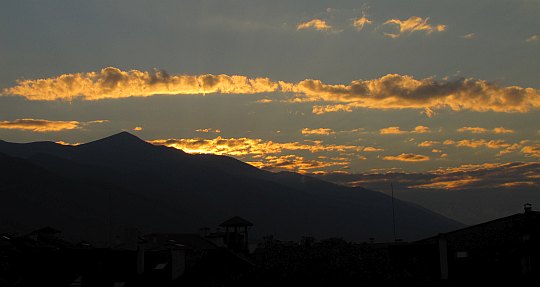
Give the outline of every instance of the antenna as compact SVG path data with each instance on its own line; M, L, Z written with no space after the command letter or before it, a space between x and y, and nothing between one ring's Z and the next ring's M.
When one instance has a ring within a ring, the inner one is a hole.
M394 198L394 191L393 184L391 181L390 186L391 184L391 189L392 207L392 215L393 231L394 241L397 241L396 232L395 215Z

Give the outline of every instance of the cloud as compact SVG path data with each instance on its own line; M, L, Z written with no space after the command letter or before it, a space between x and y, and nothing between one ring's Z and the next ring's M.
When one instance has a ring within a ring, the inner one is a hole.
M133 131L141 131L144 129L142 127L138 126L134 128L133 127Z
M411 131L405 131L401 130L399 126L394 126L386 128L380 129L379 133L382 134L386 135L389 134L397 134L416 133L429 133L431 132L429 128L430 127L422 126L421 125L416 127Z
M446 30L446 25L434 25L428 24L429 17L422 19L421 17L413 16L405 20L391 19L383 23L383 25L396 25L399 31L396 33L386 33L385 35L392 38L397 38L404 34L409 34L414 32L423 31L430 35L433 32L442 32Z
M476 34L474 33L470 33L468 34L467 34L461 37L465 38L463 39L471 40L476 38Z
M335 134L335 133L332 129L326 128L321 128L313 129L305 128L301 130L302 135L328 135Z
M477 127L463 127L456 130L459 132L468 132L472 133L477 134L487 133L490 132L487 128ZM514 133L514 130L503 128L505 127L497 127L493 129L492 128L491 132L495 134L503 134Z
M540 144L533 144L535 145L525 146L521 149L521 153L522 153L526 156L531 157L535 157L540 158Z
M388 161L393 161L412 162L421 162L428 161L430 160L429 156L407 153L403 153L397 156L386 156L382 159Z
M204 129L199 129L195 130L196 132L207 133L213 132L214 133L221 133L221 130L217 129L210 128L206 128Z
M333 105L319 106L317 105L313 106L312 111L313 114L320 115L325 113L336 112L351 112L353 111L353 107L348 105L339 104L337 105Z
M534 34L536 35L533 35L526 39L527 44L528 43L535 42L539 40L540 40L540 35Z
M384 151L384 149L380 148L370 147L366 147L362 150L365 152L371 152Z
M332 161L310 160L305 158L301 156L293 155L286 155L282 156L268 156L264 158L264 160L260 161L246 162L258 168L272 171L285 170L293 171L301 173L314 172L322 172L320 171L312 171L315 169L321 169L330 167L341 166L345 166L350 163L347 161L339 161L340 159L337 161Z
M314 19L309 21L300 23L297 26L297 30L312 29L319 31L328 31L332 29L332 28L325 20L319 19Z
M413 131L410 132L414 133L429 133L431 132L429 127L423 126L420 125L420 126L415 127Z
M441 143L437 141L424 141L417 145L420 147L431 147L435 145Z
M512 145L508 143L503 140L495 140L475 139L467 139L463 140L456 141L452 140L446 140L442 143L445 145L454 145L457 147L464 147L475 148L486 147L492 149L498 149L505 148L510 146Z
M353 21L353 26L359 31L363 29L365 25L369 25L374 23L365 16L361 16L363 17L355 19Z
M169 139L165 140L161 139L147 141L153 144L167 146L177 148L189 153L209 153L221 155L230 155L234 156L279 154L285 151L306 151L311 153L328 152L362 152L362 147L350 145L344 145L324 144L320 141L286 142L278 143L280 142L266 141L261 139L239 138L223 138L220 136L214 139L203 139L199 138L185 139Z
M459 132L463 132L480 133L486 133L489 131L485 128L477 127L463 127L456 130Z
M361 186L375 190L386 189L390 180L396 184L408 189L429 189L460 190L489 189L487 190L515 188L540 188L540 162L510 162L508 163L499 163L469 164L456 167L438 169L426 172L418 173L407 173L396 171L371 173L349 174L340 173L328 174L323 177L328 180L351 186Z
M384 128L379 130L379 131L381 135L396 134L402 134L407 133L406 131L402 131L399 126L391 126L393 127Z
M373 80L356 80L347 85L339 84L333 85L325 84L319 80L307 79L294 84L281 81L276 82L266 78L250 78L238 75L170 75L162 71L145 72L136 70L124 71L110 67L97 72L66 74L53 78L30 80L19 80L15 86L3 90L3 95L18 95L30 100L70 100L78 98L84 100L96 100L112 98L141 97L164 94L173 95L201 95L214 93L227 94L250 94L275 92L286 93L294 93L296 99L301 98L310 101L330 102L328 105L315 105L312 110L314 114L342 111L349 112L359 108L378 109L421 109L432 114L437 109L448 108L455 111L466 110L481 112L491 111L498 112L525 112L540 108L540 92L532 88L524 88L516 86L501 87L496 84L471 78L439 81L432 78L427 78L418 80L406 75L389 74Z
M161 94L187 95L219 93L224 94L249 94L278 91L279 85L267 78L249 78L244 76L214 75L209 74L196 76L188 75L170 75L163 71L148 72L135 70L125 71L113 67L109 67L96 72L69 74L64 74L54 78L31 80L19 80L16 86L4 90L4 94L20 95L30 100L71 100L77 98L85 100L96 100L112 98L124 98L134 96L139 96L143 97Z
M503 127L496 127L498 128L494 128L493 131L496 134L504 134L513 133L516 131L509 129L507 129Z
M341 104L337 106L314 107L313 113L320 114L330 111L351 111L357 108L384 109L427 109L432 110L446 108L457 111L462 110L469 110L481 112L491 111L498 112L527 112L531 110L540 108L540 93L532 88L523 88L515 86L503 87L482 80L472 79L460 79L449 81L438 81L432 78L417 80L410 76L405 76L394 74L389 74L378 79L370 80L357 80L348 85L339 84L335 85L325 84L319 80L304 80L296 84L282 87L282 91L297 93L324 101Z
M7 129L22 130L36 132L55 132L67 130L71 130L80 128L85 125L95 123L102 123L107 121L101 120L88 122L68 121L53 121L49 120L39 119L23 118L25 119L18 119L11 121L0 121L0 129Z

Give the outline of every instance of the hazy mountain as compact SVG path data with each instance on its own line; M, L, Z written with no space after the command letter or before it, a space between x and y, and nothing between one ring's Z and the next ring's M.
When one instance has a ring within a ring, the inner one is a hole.
M299 174L286 172L274 173L261 170L230 157L211 155L191 155L176 149L152 145L126 132L102 139L78 146L64 146L49 142L21 144L0 141L0 170L11 179L0 185L0 199L5 217L4 227L51 225L77 235L89 234L91 230L107 233L110 228L138 227L144 231L194 232L200 227L214 227L235 214L244 217L255 224L252 230L256 238L268 234L285 239L297 239L301 236L336 237L362 241L372 237L382 240L392 239L392 213L391 198L381 193L360 188L349 188ZM395 200L397 236L407 240L427 236L461 227L461 224L416 205Z

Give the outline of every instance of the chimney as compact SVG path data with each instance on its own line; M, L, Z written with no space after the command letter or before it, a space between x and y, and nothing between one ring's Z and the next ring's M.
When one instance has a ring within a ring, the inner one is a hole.
M525 206L524 207L525 213L528 213L532 211L532 204L528 203L527 203L523 205Z

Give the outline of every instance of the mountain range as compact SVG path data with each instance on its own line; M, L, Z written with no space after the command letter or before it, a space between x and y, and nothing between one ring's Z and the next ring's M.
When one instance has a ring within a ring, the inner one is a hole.
M216 227L231 216L240 216L254 223L251 232L255 239L269 234L280 239L295 240L303 236L313 236L317 238L340 237L350 240L366 241L370 238L380 241L393 240L392 198L382 193L358 187L346 187L297 173L264 171L230 157L205 154L188 154L178 149L152 145L126 131L106 138L76 146L63 145L50 142L16 143L0 141L0 232L23 232L49 225L63 231L66 237L104 242L124 228L136 227L143 232L167 232L192 233L203 227ZM395 199L396 236L404 240L412 240L463 227L461 223L437 214L418 205Z

